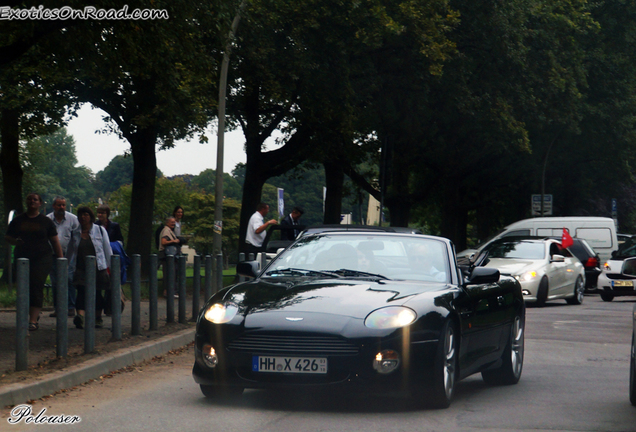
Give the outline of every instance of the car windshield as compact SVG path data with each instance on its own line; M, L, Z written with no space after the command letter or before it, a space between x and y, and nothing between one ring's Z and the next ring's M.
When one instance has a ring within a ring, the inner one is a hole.
M545 245L540 242L525 242L522 241L518 242L511 242L499 243L493 246L489 251L488 258L526 259L543 259L545 256Z
M620 245L619 246L617 251L614 255L614 257L619 258L623 258L632 257L636 256L636 238L628 238L625 242Z
M293 245L276 257L265 270L265 277L299 276L365 277L380 276L386 278L438 282L449 282L450 277L447 245L442 241L424 237L395 235L378 235L366 234L327 234L309 235L300 239Z

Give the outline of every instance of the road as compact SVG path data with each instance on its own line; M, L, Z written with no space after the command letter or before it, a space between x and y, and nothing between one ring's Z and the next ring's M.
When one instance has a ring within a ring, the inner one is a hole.
M215 403L205 400L191 377L192 347L184 352L74 389L33 404L32 411L34 415L46 408L46 416L68 415L82 418L79 423L64 426L8 424L9 409L2 409L0 431L64 430L69 431L242 431L275 432L295 431L542 431L636 431L636 408L630 405L628 395L628 364L631 335L631 311L636 299L626 297L606 304L597 296L586 296L583 306L567 306L564 301L550 303L544 308L528 308L526 332L526 353L523 374L519 385L507 387L487 387L478 374L459 383L455 399L449 410L426 410L403 399L378 395L356 395L246 391L240 402Z

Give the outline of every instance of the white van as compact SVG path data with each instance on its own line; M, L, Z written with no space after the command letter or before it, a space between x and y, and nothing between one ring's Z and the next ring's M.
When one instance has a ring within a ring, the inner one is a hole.
M565 227L572 237L585 239L590 246L597 252L602 262L606 262L610 259L612 251L617 250L618 242L614 219L602 217L541 217L522 220L509 225L498 234L487 242L481 245L475 250L468 250L460 252L457 256L470 256L491 241L504 237L513 236L533 236L546 237L561 236Z

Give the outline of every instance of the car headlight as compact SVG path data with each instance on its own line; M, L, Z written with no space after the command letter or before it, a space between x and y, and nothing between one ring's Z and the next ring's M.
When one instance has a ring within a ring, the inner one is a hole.
M530 271L524 273L520 275L515 276L515 278L521 282L526 282L531 281L537 277L537 272L535 271Z
M232 303L228 303L224 304L216 303L208 308L205 313L204 316L207 321L218 324L226 323L232 320L238 311L238 306Z
M368 315L365 320L365 326L376 329L387 329L404 327L415 321L417 314L412 309L401 306L391 306L376 310Z

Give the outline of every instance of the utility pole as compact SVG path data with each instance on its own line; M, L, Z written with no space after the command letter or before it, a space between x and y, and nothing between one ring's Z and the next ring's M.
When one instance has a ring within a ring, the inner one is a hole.
M246 1L242 1L240 5L231 27L222 61L221 74L219 87L218 114L219 123L217 137L217 164L215 186L215 215L213 241L213 252L216 257L222 254L223 203L223 171L224 149L225 115L226 97L227 79L229 64L229 59L234 38L240 19L241 12L245 5Z

